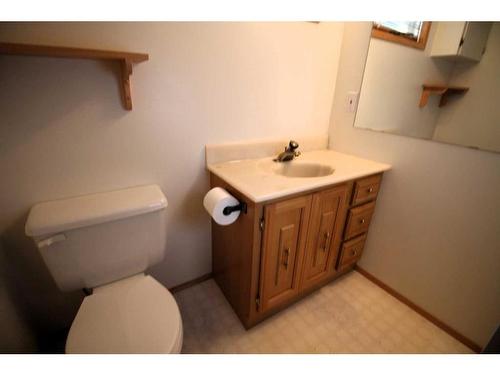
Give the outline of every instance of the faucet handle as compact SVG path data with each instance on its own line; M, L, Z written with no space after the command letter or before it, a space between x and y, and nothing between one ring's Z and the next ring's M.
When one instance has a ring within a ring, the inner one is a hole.
M292 140L290 140L289 145L290 152L291 151L293 151L299 147L299 144L296 142Z

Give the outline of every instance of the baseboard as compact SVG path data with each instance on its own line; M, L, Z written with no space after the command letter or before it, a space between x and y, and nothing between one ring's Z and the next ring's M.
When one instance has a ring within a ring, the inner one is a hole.
M213 277L211 272L207 274L206 274L194 279L184 283L175 286L171 288L168 290L172 293L176 293L182 290L190 287L207 280Z
M357 264L354 269L369 280L386 291L387 292L435 325L440 328L472 350L477 353L480 353L482 348L472 340L466 337L433 315L411 301L364 269Z

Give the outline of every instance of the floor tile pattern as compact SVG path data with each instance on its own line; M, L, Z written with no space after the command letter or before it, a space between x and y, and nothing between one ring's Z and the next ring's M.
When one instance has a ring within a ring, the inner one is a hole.
M183 353L472 353L469 349L361 275L354 271L331 283L251 329L245 330L213 279L209 280L174 294L181 311L184 327L184 338Z

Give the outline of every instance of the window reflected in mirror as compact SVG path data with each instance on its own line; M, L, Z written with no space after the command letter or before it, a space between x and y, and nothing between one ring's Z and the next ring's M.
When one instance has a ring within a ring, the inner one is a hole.
M500 22L402 22L376 21L373 26L354 127L454 144L500 153ZM424 27L428 27L424 48L407 44L421 42ZM374 35L383 29L392 36L387 38ZM394 37L406 38L407 42L402 43L395 41Z
M430 27L430 22L416 21L375 21L373 24L372 37L386 40L392 42L402 44L407 46L421 49L425 48Z

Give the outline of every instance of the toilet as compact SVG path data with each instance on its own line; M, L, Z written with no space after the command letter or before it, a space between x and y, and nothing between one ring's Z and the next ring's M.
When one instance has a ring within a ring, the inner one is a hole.
M165 216L167 200L158 185L148 185L126 189L40 203L31 208L25 227L26 235L33 239L58 287L63 291L84 290L92 292L84 298L67 337L65 350L67 354L88 353L181 353L183 337L182 319L176 302L171 293L151 276L144 273L149 267L163 260L166 248L166 225Z

